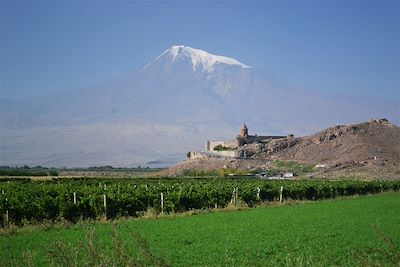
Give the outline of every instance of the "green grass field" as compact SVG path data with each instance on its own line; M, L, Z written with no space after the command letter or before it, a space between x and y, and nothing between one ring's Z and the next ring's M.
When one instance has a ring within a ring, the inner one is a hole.
M196 215L176 216L153 219L121 220L111 223L83 223L73 226L29 227L0 235L0 265L5 266L86 266L146 266L150 265L193 266L332 266L364 266L369 265L400 266L400 193L385 193L387 194L363 196L332 200L231 211L204 212Z

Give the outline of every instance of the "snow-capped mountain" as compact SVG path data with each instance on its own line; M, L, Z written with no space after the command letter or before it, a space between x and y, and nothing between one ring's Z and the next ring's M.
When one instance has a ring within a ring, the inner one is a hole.
M181 45L173 46L165 51L159 56L153 60L156 62L164 57L165 57L172 62L180 61L186 61L188 60L192 62L192 70L195 71L199 69L204 72L204 71L209 73L213 71L216 64L234 65L239 66L243 68L250 68L250 67L232 58L211 54L202 50L192 48L187 46ZM149 63L142 69L145 69L153 63Z
M233 137L242 122L246 122L252 132L271 134L306 134L333 124L364 121L372 117L385 117L398 124L398 102L366 97L320 93L297 88L289 84L275 75L244 64L233 58L211 54L202 50L180 45L169 48L141 68L124 74L111 81L94 86L18 101L0 101L0 148L0 164L32 164L66 166L99 165L109 164L122 166L144 164L148 161L159 160L171 163L183 158L189 149L201 149L204 140L224 137L229 138Z

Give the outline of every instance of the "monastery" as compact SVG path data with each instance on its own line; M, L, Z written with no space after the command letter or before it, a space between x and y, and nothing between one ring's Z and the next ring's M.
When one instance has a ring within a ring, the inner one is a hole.
M249 135L248 129L246 125L247 124L243 124L240 130L240 134L236 136L236 139L232 140L224 140L215 141L207 140L205 146L205 150L201 152L190 152L190 159L209 157L229 157L240 158L244 156L238 154L237 148L248 144L259 143L265 143L271 140L276 139L280 139L284 138L293 137L293 135L283 136L260 136L256 134L254 135Z

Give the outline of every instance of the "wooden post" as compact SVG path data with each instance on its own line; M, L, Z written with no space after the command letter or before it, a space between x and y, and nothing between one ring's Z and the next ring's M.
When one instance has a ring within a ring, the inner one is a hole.
M235 197L235 204L237 207L238 201L238 188L236 188Z
M7 208L5 216L7 226L9 226L9 212Z
M7 208L4 215L7 227L9 226L9 212L8 208ZM8 206L8 198L5 198L6 206ZM5 195L5 191L3 189L2 191L2 195Z
M103 204L105 212L105 218L107 221L107 203L106 194L103 194Z
M7 227L9 227L9 211L7 207L5 217L6 221ZM5 201L6 201L6 205L8 206L8 198L6 198Z
M73 203L76 204L76 192L74 192L73 195Z
M283 200L283 186L281 186L280 191L280 197L279 200L281 204Z
M162 191L160 195L161 201L161 213L163 216L164 204L164 197Z

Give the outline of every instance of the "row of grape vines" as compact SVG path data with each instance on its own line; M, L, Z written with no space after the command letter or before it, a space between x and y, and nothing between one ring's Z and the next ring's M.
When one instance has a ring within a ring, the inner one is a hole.
M11 223L17 225L48 220L58 220L62 219L74 222L81 219L93 219L104 217L111 219L127 216L138 216L150 208L158 212L181 212L193 209L204 209L218 207L226 207L236 196L239 201L253 207L262 201L278 201L283 186L282 200L315 200L362 194L378 193L390 190L399 191L400 187L400 181L383 180L379 181L361 181L351 180L335 181L313 180L281 180L277 181L250 179L111 179L83 179L71 180L55 179L47 182L24 181L20 182L16 181L0 182L0 223L2 227Z

